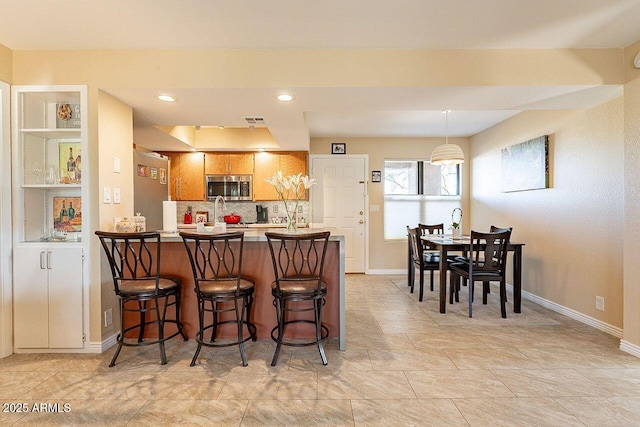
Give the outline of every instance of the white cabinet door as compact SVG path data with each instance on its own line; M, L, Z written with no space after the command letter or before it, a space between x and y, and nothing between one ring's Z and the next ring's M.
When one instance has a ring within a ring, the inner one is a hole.
M45 348L49 347L48 320L48 272L46 268L46 258L47 248L41 247L15 247L14 252L14 341L15 348Z
M48 311L49 337L49 348L83 348L83 319L82 248L54 248L48 253L49 291Z
M14 342L16 348L83 348L82 248L74 247L16 247L14 251Z

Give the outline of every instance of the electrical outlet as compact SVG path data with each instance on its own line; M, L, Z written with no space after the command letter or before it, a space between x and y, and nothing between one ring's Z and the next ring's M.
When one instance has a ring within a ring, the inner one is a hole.
M596 296L596 309L598 310L605 311L605 301L604 297L598 296Z
M107 327L112 324L112 309L110 308L104 312L104 323L105 327Z
M273 205L273 208L272 209L273 213L278 213L278 205Z
M298 206L297 211L297 213L303 213L303 208L302 206Z

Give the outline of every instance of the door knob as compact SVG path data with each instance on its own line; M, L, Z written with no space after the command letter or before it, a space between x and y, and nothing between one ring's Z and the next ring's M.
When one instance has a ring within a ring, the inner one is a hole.
M361 211L358 213L362 216L364 214L363 211Z
M363 224L365 222L363 220L359 220L359 224Z

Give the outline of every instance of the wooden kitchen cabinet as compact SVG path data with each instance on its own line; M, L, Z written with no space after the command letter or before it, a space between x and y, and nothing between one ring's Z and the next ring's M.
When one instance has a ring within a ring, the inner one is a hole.
M209 153L205 153L205 174L222 174L245 175L250 175L254 173L254 157L253 153L220 153L213 152Z
M205 192L205 177L204 164L205 166L204 154L199 152L187 152L185 153L163 153L171 158L170 175L170 192L172 200L183 201L201 201L206 200Z
M279 197L273 186L264 180L270 177L280 169L284 176L294 175L300 173L307 175L307 152L293 152L271 153L255 153L255 170L253 182L254 200L259 201L279 200ZM308 195L301 192L300 197L305 200Z

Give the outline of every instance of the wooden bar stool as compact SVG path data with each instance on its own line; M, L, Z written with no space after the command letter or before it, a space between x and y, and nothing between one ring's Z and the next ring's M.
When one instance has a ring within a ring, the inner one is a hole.
M180 334L187 342L180 319L181 289L181 278L160 276L160 234L155 232L125 233L96 231L109 262L113 277L114 289L120 303L120 332L117 338L118 348L109 366L114 366L123 346L143 346L155 344L159 345L162 366L167 362L164 342ZM131 326L125 326L125 312L138 313L139 322ZM158 338L145 338L146 326L157 324ZM168 323L176 324L177 330L169 336L165 336L165 325ZM167 309L175 305L175 318L167 318ZM138 329L137 339L131 340L126 337L127 333ZM149 245L155 245L155 249Z

